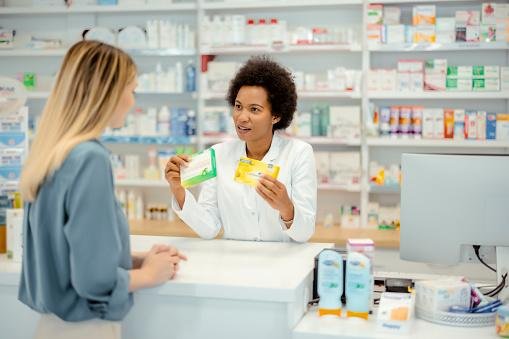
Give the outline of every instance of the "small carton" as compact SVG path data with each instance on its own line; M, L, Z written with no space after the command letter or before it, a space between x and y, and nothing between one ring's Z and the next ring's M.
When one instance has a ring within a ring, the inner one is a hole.
M455 109L454 112L454 129L453 136L454 134L454 139L460 139L460 140L465 138L465 110L461 109Z
M460 11L456 11L455 16L456 24L463 25L480 25L480 22L481 14L479 11L467 10L458 10Z
M434 123L434 133L433 138L436 139L443 139L445 135L445 130L444 132L445 127L444 118L444 113L443 109L433 109Z
M444 112L444 137L447 139L452 139L454 136L454 110L452 109L445 109Z
M465 114L465 135L466 139L474 140L477 139L477 112L475 111L466 111Z
M505 141L509 140L509 113L498 113L496 119L497 117L496 126L496 140L501 140Z
M240 183L255 187L258 183L259 178L263 175L268 175L276 179L277 179L279 173L280 167L276 165L252 159L245 157L241 157L234 175L234 181Z
M383 9L383 23L386 25L400 25L401 11L400 7L394 6L385 6Z
M469 42L479 42L480 40L480 26L478 25L467 25L466 28L466 41Z
M184 188L192 187L217 176L215 152L213 148L208 149L196 154L192 155L187 167L182 168L180 173L181 179L181 183Z
M472 84L473 91L484 91L489 92L496 91L500 91L500 79L498 78L481 78L479 79L473 79L473 86Z
M484 24L496 24L497 22L496 17L497 19L497 14L496 12L497 8L497 4L495 3L483 3L482 5L481 18L481 22Z
M433 139L435 135L435 130L434 126L435 120L434 110L432 109L424 108L422 111L422 137L426 139Z
M497 113L487 113L486 116L486 139L491 140L495 140L496 138Z
M412 21L414 26L427 25L435 25L436 21L436 5L417 5L413 7L413 19Z
M466 79L460 78L453 78L447 77L446 82L446 90L449 91L458 91L465 92L472 91L472 84L473 80L470 78L471 79L465 78Z
M383 24L383 20L384 6L379 4L370 4L369 6L368 4L367 15L367 24L369 25L373 24L374 25L381 25Z
M431 44L436 42L436 35L435 26L431 25L422 25L420 26L416 26L413 35L413 42L416 43L427 43Z
M477 139L480 140L486 140L487 118L487 112L485 111L478 111L477 114Z

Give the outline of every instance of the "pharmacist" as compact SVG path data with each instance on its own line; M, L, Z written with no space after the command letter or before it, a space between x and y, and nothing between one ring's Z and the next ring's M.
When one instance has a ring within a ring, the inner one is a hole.
M312 147L305 142L283 136L281 132L290 125L296 108L297 98L296 89L289 71L266 57L253 57L238 72L230 84L227 96L228 103L232 108L232 117L239 139L218 144L213 147L216 154L217 177L203 183L198 201L192 193L181 186L180 177L180 168L186 165L188 157L184 155L175 156L170 159L166 167L166 178L169 183L173 197L172 206L177 215L201 237L209 239L216 237L223 227L225 239L265 241L290 241L305 242L313 235L315 226L317 183L314 157ZM277 179L266 176L261 177L256 188L233 181L239 159L244 156L281 167Z

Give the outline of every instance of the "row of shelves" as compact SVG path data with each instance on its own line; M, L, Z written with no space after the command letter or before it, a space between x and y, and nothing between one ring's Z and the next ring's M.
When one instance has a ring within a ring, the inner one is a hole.
M169 184L163 180L136 179L120 179L115 181L115 185L118 187L143 188L168 188ZM318 190L327 191L336 191L351 192L356 193L360 192L360 188L350 187L340 185L332 184L318 184Z
M358 45L315 44L317 45L263 46L231 46L208 48L203 48L200 52L201 55L244 55L268 53L273 54L305 53L324 52L362 52L362 47ZM374 52L428 52L451 51L480 51L509 50L509 43L505 42L456 42L458 43L442 44L437 43L433 44L393 44L370 46L367 51ZM67 50L63 48L59 49L8 49L0 50L0 57L35 57L44 56L49 57L64 56ZM189 49L140 49L138 50L127 50L132 56L195 56L198 51Z
M69 14L92 13L134 13L171 12L194 11L198 9L209 10L231 10L254 9L266 9L277 8L284 9L295 8L318 7L362 5L364 0L317 0L313 1L305 0L270 0L272 1L246 2L237 1L209 2L205 2L198 4L193 2L187 3L173 3L162 5L130 6L98 6L50 6L0 7L0 15L21 15L44 14ZM474 2L474 0L434 0L430 1L426 0L379 0L371 2L382 4L407 4L430 3L457 3Z
M439 99L450 100L463 100L492 99L509 100L509 92L505 91L493 92L424 92L368 92L367 97L370 99L394 99L405 100L424 99L435 100ZM361 94L356 92L349 92L318 91L314 92L299 92L297 96L301 99L361 99ZM186 92L182 93L166 92L137 92L138 95L176 95L189 96L196 100L198 93L190 93ZM49 92L30 91L26 94L28 99L48 99ZM219 100L225 98L225 93L203 93L202 97L206 100Z
M428 139L405 137L391 138L393 137L375 138L366 138L366 145L373 147L409 147L432 148L470 148L509 149L509 141L501 140L473 140L451 139ZM198 137L178 136L103 136L102 141L109 144L135 144L158 145L192 145L198 142ZM297 137L301 140L313 145L348 146L362 146L362 141L358 139L347 140L343 139L324 137ZM234 139L230 136L201 136L201 142L205 145L210 145Z
M378 248L391 248L395 249L399 248L400 240L400 235L398 230L382 230L362 228L344 228L336 225L331 227L325 227L321 224L317 224L313 235L309 242L317 242L334 243L339 246L345 246L348 238L369 238L373 240ZM171 221L155 220L140 220L142 221L129 220L130 234L137 235L169 236L190 237L199 237L195 232L180 220ZM219 239L223 234L218 234Z

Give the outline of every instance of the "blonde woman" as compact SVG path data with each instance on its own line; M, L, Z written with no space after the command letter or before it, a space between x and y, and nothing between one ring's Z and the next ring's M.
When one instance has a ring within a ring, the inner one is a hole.
M72 46L65 57L54 87L42 114L40 124L22 174L20 189L25 200L23 265L19 294L19 300L41 314L35 338L120 338L120 323L133 304L132 292L142 288L152 287L173 278L177 271L179 262L186 258L174 248L163 245L154 246L149 252L131 256L127 221L114 195L114 186L108 151L98 140L106 127L119 127L123 125L126 113L134 104L133 92L136 86L136 68L131 58L121 50L103 43L94 41L83 41Z

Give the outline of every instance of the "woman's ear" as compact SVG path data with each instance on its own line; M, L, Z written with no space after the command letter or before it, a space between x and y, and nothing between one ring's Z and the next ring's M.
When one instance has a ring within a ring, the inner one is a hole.
M281 117L273 116L272 117L272 123L273 125L277 123L281 120Z

